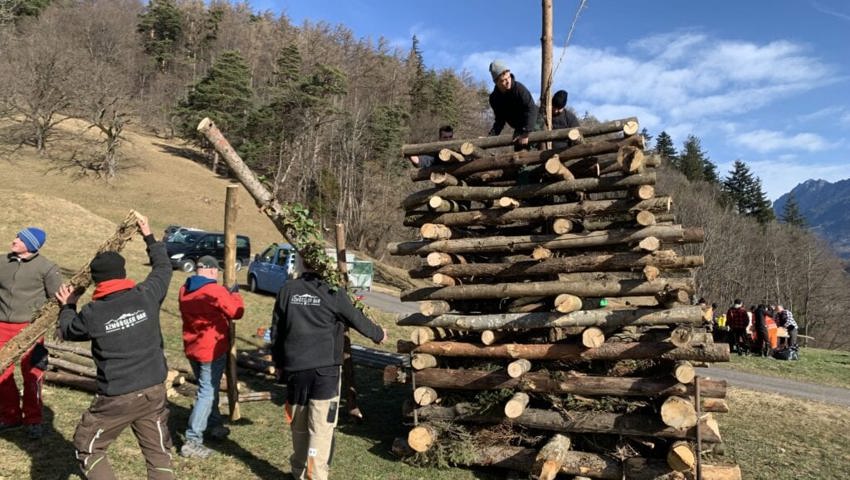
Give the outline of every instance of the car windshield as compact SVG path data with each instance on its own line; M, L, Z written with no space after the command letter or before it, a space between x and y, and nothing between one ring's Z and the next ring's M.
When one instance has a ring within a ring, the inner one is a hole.
M197 241L201 237L202 233L195 232L177 231L169 237L168 241L172 243L187 244L191 244Z

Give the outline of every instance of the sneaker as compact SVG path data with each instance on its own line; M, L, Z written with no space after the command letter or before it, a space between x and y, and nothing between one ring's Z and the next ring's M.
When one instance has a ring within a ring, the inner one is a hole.
M230 430L228 427L221 425L217 425L209 429L208 435L211 439L216 440L223 440L227 438L230 434Z
M180 455L184 457L191 458L196 458L205 459L212 455L213 451L200 443L196 442L186 442L181 448Z
M44 434L43 424L33 424L27 426L27 434L29 439L34 440L40 439Z

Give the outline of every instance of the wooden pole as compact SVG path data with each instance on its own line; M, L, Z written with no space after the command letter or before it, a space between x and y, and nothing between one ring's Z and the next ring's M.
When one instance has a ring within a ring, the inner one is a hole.
M552 75L553 30L553 4L552 0L542 0L542 34L541 38L542 56L541 85L541 94L540 98L541 106L545 112L545 130L552 130L552 110L551 105ZM545 149L551 148L548 141Z
M236 221L238 208L237 201L238 185L232 184L226 187L224 226L225 245L224 250L224 271L223 284L228 288L236 283ZM238 421L241 417L239 402L237 369L236 332L235 322L229 321L229 348L226 372L228 405L230 421Z
M357 404L357 389L354 374L354 366L351 351L351 342L348 328L346 327L344 332L343 343L343 352L342 379L345 392L346 404L349 416L360 420L364 420L364 416ZM348 279L346 256L345 227L340 223L336 225L336 258L337 264L343 284L343 287L347 287Z
M698 421L696 427L696 480L703 480L701 456L703 435L700 423L702 419L701 398L701 391L700 378L698 375L694 377L695 404L696 414Z

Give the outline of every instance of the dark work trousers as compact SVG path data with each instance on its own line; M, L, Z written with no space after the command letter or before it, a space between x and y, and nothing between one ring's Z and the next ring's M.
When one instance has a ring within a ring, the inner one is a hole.
M127 426L131 426L146 462L148 480L169 480L175 478L171 465L171 453L172 443L167 423L169 412L167 408L166 391L162 383L141 390L121 395L112 396L96 395L89 408L83 415L75 431L73 442L78 460L85 478L93 480L111 480L116 479L107 456L107 450L109 446Z
M770 341L768 335L768 331L767 326L757 326L756 329L755 352L756 354L760 354L761 356L766 357L771 355L771 348Z
M341 366L332 366L289 373L286 377L287 381L287 401L285 406L286 420L290 425L294 452L290 459L292 478L300 480L326 480L329 475L329 470L333 452L333 436L338 417L341 373Z
M797 347L798 337L797 328L793 326L790 326L786 328L788 335L788 346L795 348Z
M731 328L728 335L729 346L731 351L737 351L738 355L743 355L748 349L749 341L749 337L746 331L746 328Z

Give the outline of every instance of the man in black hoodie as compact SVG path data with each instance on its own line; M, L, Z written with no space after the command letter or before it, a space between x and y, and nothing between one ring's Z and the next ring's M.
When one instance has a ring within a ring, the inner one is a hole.
M531 94L525 86L516 80L508 67L501 60L495 60L488 66L495 85L489 97L489 102L494 114L495 119L489 134L493 136L501 133L506 123L514 129L513 140L515 151L529 149L528 134L534 130L537 117L537 109Z
M292 478L299 479L324 480L328 478L329 466L333 448L333 435L338 415L344 331L346 326L350 326L376 343L382 343L386 338L386 330L370 321L350 301L344 289L331 285L309 270L299 278L287 281L278 293L272 319L272 353L276 366L281 370L280 379L287 383L286 419L290 423L294 453L290 458Z
M172 270L164 243L155 241L146 218L139 217L138 224L147 247L152 270L145 280L137 285L126 277L125 260L119 253L108 251L97 254L90 264L91 276L96 285L91 301L77 313L76 305L79 295L69 284L61 286L55 297L62 306L59 317L60 329L63 340L90 341L97 372L97 394L77 425L73 441L83 474L88 479L115 479L107 457L107 448L127 426L131 426L145 458L148 479L162 480L174 478L171 462L171 439L167 424L169 415L164 384L167 370L160 327L159 310L169 286Z

